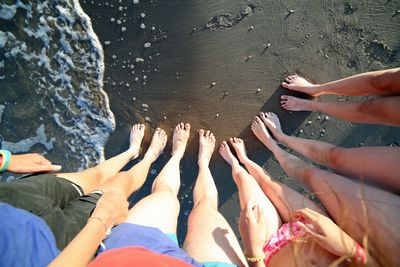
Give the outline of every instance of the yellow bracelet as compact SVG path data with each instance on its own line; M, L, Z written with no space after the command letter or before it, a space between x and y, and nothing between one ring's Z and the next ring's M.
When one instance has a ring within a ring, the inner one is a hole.
M253 257L245 256L245 257L248 262L255 263L263 261L265 257L265 255L261 255L263 256Z

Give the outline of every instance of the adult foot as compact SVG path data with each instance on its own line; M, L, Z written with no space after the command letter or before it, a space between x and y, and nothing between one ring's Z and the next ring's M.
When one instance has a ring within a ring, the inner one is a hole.
M220 146L219 151L220 154L224 159L226 161L232 166L235 164L239 164L237 159L234 156L230 150L229 146L226 141L225 142L224 140Z
M314 96L318 95L318 93L315 87L319 85L310 83L305 79L297 75L291 75L287 77L286 76L285 82L282 83L282 86L290 90L292 90L302 92L309 95Z
M240 161L241 162L243 163L247 158L247 154L244 142L242 139L235 137L231 138L230 137L229 141L235 150L238 157Z
M143 124L136 124L132 126L130 133L130 141L129 152L130 152L132 156L131 159L134 159L138 157L142 140L143 140L145 128L145 125Z
M252 122L251 124L251 128L253 132L256 136L268 149L272 150L275 145L276 147L276 142L270 135L266 127L262 121L257 115Z
M199 165L204 164L208 166L209 163L213 152L215 147L215 138L212 132L203 130L204 129L200 129L199 132L199 148L198 161Z
M271 112L260 112L259 116L267 127L271 132L275 138L275 139L279 140L279 139L283 134L283 130L282 132L281 125L279 119L275 113Z
M185 151L190 132L190 124L188 123L179 123L175 128L173 136L173 142L172 155L176 155L182 158Z
M155 161L159 156L165 147L165 146L167 142L167 135L164 130L160 128L156 128L155 132L153 135L151 143L145 155L145 158L150 158L151 161Z
M315 100L308 100L295 97L286 95L282 95L284 96L281 96L281 106L285 109L291 111L312 111L311 106L311 102Z

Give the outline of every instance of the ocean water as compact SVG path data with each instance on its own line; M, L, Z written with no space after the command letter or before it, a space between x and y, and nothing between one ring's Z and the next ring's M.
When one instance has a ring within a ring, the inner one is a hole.
M110 109L107 95L103 90L104 59L102 46L93 30L90 19L82 10L77 0L60 0L44 1L40 0L22 1L2 1L0 5L0 140L3 149L9 149L14 153L37 152L45 155L54 162L62 165L64 171L74 171L92 166L104 159L104 146L115 127L114 116Z

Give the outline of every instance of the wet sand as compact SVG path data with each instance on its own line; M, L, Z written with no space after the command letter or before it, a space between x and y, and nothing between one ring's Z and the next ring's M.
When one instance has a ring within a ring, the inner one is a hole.
M397 28L400 24L399 1L334 1L308 2L296 7L296 1L143 1L135 4L131 1L81 1L85 12L91 17L95 31L104 45L105 55L105 90L109 96L111 108L115 115L117 126L106 147L107 158L117 154L127 148L130 125L139 121L147 124L145 147L147 146L154 128L159 125L172 135L172 128L179 122L191 122L192 131L187 154L182 162L181 214L180 219L179 240L185 236L187 215L191 207L191 192L197 173L196 158L198 147L196 129L203 128L213 131L217 139L217 148L221 141L233 136L240 136L245 140L250 157L267 168L273 177L291 185L301 192L306 192L285 175L271 155L253 136L249 129L249 123L258 111L274 111L280 118L285 132L293 135L320 140L347 147L366 145L400 145L400 129L371 125L357 125L327 117L323 114L304 112L287 112L279 106L279 97L283 94L297 95L279 86L282 80L287 74L298 73L315 82L324 82L362 72L399 66L400 54L400 33ZM219 191L221 210L238 235L236 220L239 213L238 194L227 165L216 152L210 166ZM149 192L152 180L168 158L171 147L170 142L163 155L154 167L143 189L132 198L132 203ZM321 100L340 101L341 97L322 97Z

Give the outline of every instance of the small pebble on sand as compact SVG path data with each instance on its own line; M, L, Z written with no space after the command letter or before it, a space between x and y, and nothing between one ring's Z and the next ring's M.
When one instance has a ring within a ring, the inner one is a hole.
M145 13L141 13L140 17L141 15L141 18L145 18L146 16L146 14Z
M215 86L216 84L216 82L212 82L211 85L211 86Z
M133 0L133 4L138 4L139 2L139 0Z
M144 23L141 23L140 26L141 29L145 29L146 27Z
M144 44L144 48L149 48L151 45L152 44L148 42Z
M218 112L215 116L217 118L220 116Z
M249 28L249 32L250 31L254 29L254 26L252 24Z
M290 11L289 9L289 14L293 14L295 10L291 9Z
M127 30L126 27L122 27L121 30L123 32L125 32Z
M261 92L261 88L257 88L256 93L257 93Z
M111 43L111 41L105 41L104 44L106 45L110 45Z
M110 21L113 22L115 21L115 18L111 18Z

